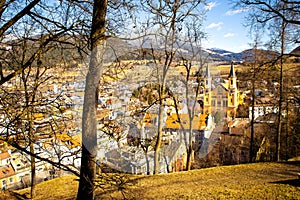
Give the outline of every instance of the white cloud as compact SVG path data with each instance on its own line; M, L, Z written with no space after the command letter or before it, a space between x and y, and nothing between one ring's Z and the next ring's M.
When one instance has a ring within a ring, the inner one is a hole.
M223 23L221 22L217 23L212 23L210 24L205 28L210 29L216 28L217 30L221 30L222 28Z
M230 16L241 13L246 12L246 10L244 9L238 9L236 10L230 10L225 13L225 15Z
M230 33L230 32L224 35L225 38L231 37L234 37L236 35L234 33Z
M205 5L205 10L209 10L208 11L212 9L213 7L217 6L217 2L210 2Z

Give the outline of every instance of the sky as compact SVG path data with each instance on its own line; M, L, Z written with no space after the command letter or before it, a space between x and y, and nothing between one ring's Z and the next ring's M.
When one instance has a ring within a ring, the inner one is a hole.
M251 48L249 44L252 43L251 39L249 35L249 28L244 26L246 13L242 10L234 9L232 7L228 0L212 0L206 8L208 11L206 19L204 24L205 30L207 34L207 39L203 43L204 48L218 48L238 53L244 50Z

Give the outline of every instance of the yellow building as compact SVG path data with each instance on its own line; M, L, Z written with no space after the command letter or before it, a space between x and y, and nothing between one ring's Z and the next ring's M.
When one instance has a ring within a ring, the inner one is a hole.
M214 113L219 111L225 115L223 116L231 117L235 117L236 111L243 98L238 89L237 84L237 78L235 72L234 65L232 62L228 79L221 83L221 82L214 86L212 83L212 77L211 77L208 64L206 68L206 73L204 79L204 86L203 97L202 102L203 100L203 105L204 113Z

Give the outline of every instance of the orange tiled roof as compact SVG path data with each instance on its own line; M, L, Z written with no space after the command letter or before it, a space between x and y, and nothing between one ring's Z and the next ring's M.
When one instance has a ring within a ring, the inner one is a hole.
M0 153L0 160L6 159L10 157L9 153L7 152L3 152L5 153Z
M148 112L147 112L144 117L143 122L145 126L152 126L154 123L154 121L157 116L157 114L152 114Z
M56 137L60 139L67 147L71 149L71 148L75 148L76 147L81 146L81 140L82 142L81 134L79 134L72 136L72 137L64 133L62 134L57 134ZM65 142L69 142L69 144L67 143Z
M190 122L188 114L179 114L179 118L180 118L181 123L180 125L177 114L173 113L174 114L168 115L165 128L176 129L181 129L181 124L185 130L186 129L189 129ZM195 130L204 130L206 126L206 122L207 114L202 114L199 116L195 115L192 122L192 129Z
M9 166L1 167L0 168L0 179L11 176L15 174L15 172L12 166L10 164Z
M102 109L104 110L97 110L96 113L97 120L101 120L109 116L109 115L111 111L107 109Z

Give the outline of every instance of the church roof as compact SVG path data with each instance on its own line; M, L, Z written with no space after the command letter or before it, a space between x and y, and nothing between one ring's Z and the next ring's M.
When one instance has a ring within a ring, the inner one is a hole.
M219 83L214 87L212 91L217 92L218 92L218 88L220 88L227 92L228 91L229 91L228 87L228 83L226 82L222 83Z
M218 84L221 85L226 91L230 90L228 89L229 87L228 82L223 82L225 83Z

